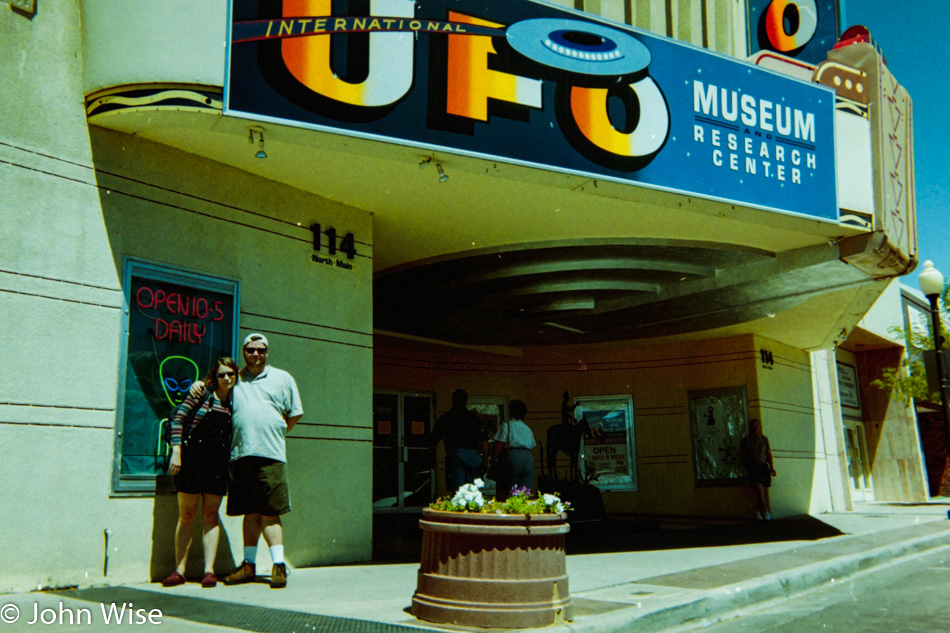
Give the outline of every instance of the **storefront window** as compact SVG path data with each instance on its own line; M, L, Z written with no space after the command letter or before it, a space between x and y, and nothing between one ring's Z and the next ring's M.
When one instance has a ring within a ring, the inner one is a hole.
M634 491L638 489L632 397L628 396L578 396L573 399L576 405L573 415L582 434L582 449L579 467L583 477L591 479L591 483L604 490L623 490Z
M125 292L123 346L120 362L120 386L118 394L113 491L117 493L150 491L171 489L171 480L166 474L168 447L162 436L170 410L183 400L194 381L203 378L214 361L221 356L234 354L237 332L238 286L237 282L129 259L125 265L123 288Z

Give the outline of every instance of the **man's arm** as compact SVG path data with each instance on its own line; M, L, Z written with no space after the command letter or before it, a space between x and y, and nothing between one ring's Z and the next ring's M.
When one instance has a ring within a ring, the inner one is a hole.
M289 417L285 418L287 426L287 432L290 432L292 429L302 417L303 414Z
M766 437L766 444L767 462L769 466L771 476L774 477L776 476L776 472L774 468L773 459L772 453L770 448L770 444Z

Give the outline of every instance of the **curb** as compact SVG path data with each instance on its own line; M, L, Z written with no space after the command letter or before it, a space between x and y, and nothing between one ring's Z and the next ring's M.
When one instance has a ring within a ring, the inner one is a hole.
M855 554L849 554L776 572L770 576L750 579L737 584L700 592L700 596L671 605L678 598L670 597L646 612L637 607L627 608L610 613L587 617L582 621L575 621L550 630L562 629L575 633L625 633L633 629L640 633L658 633L662 631L695 629L714 624L743 609L775 600L783 600L816 588L826 583L849 579L863 573L889 566L898 565L924 552L950 546L950 530L944 532L892 543Z

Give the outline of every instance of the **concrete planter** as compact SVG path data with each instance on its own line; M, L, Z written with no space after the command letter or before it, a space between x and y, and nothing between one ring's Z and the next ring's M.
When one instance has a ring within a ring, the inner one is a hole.
M566 571L565 536L569 529L565 514L525 515L507 515L447 512L424 509L420 526L423 530L421 564L411 610L416 617L432 622L489 628L521 628L546 626L572 619L572 608Z

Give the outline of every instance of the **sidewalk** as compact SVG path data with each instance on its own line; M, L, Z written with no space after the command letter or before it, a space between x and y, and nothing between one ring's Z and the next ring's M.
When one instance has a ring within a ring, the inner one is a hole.
M768 522L724 524L688 529L671 528L641 534L622 523L578 527L568 544L568 570L575 620L542 631L598 633L629 631L648 633L719 618L755 603L780 598L842 579L848 575L910 560L919 552L950 546L949 500L917 505L860 503L854 512L785 519ZM286 589L273 591L263 582L204 590L196 582L168 590L153 582L115 587L1 596L0 603L18 605L22 616L16 625L0 623L0 631L27 631L36 607L58 621L51 624L35 623L46 631L76 631L92 632L116 630L116 625L103 622L100 602L146 610L131 622L136 625L152 608L162 611L162 631L217 631L393 633L415 630L467 630L420 622L408 612L416 580L417 562L294 569ZM69 624L69 616L82 616L81 625ZM122 622L129 624L128 610ZM80 607L92 615L79 614Z

